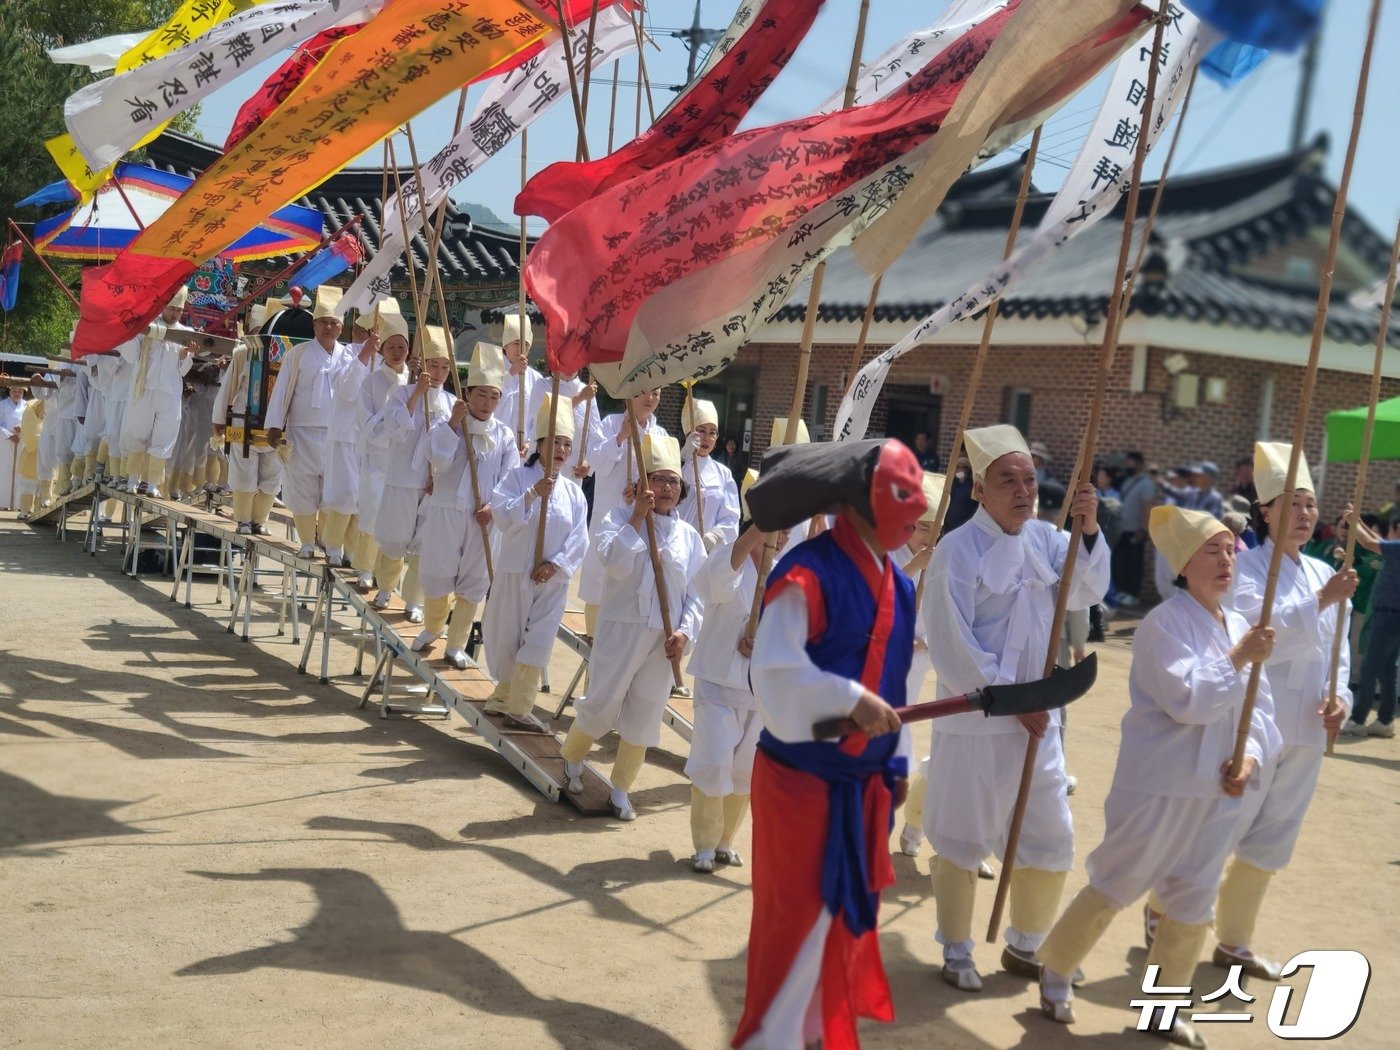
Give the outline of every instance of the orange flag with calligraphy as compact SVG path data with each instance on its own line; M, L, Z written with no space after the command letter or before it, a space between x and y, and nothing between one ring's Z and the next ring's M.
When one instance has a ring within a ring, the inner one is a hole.
M548 23L517 0L390 0L382 12L357 33L339 42L306 80L267 120L206 171L183 196L111 263L85 271L75 353L107 350L142 331L194 269L283 206L309 192L344 165L446 94L539 40L551 29Z

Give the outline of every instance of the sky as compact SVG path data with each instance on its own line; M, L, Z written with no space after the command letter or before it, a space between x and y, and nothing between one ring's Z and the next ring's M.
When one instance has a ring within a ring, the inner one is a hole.
M1174 172L1198 172L1275 155L1289 149L1300 71L1298 56L1275 54L1242 83L1226 90L1200 77L1183 129ZM1400 63L1388 57L1400 53L1400 5L1391 3L1382 17L1350 197L1351 206L1388 238L1400 213L1396 174L1400 166L1400 143L1395 134L1393 100L1400 96ZM808 114L844 84L858 14L858 0L827 0L815 24L782 74L755 106L744 126L776 123ZM1350 126L1370 0L1331 0L1323 29L1314 94L1309 111L1306 141L1323 131L1332 139L1326 169L1333 183L1339 178ZM655 107L659 113L686 75L687 47L669 34L693 23L695 0L650 0L646 24L654 43L645 53ZM1047 122L1034 181L1040 190L1057 189L1077 151L1101 99L1107 78L1103 75ZM520 183L519 149L512 144L456 188L457 203L481 203L513 223L512 201ZM948 1L872 0L864 52L871 59L911 31L927 27ZM531 175L553 161L573 158L576 131L572 108L564 98L530 128L527 168ZM203 105L198 128L205 139L222 144L240 104L281 61L280 57L213 95ZM412 122L419 157L423 161L451 138L456 95L439 102ZM587 131L593 157L606 153L612 69L608 67L593 90ZM633 135L638 94L636 59L623 59L617 103L617 145ZM736 0L701 0L701 26L724 29L735 11ZM1158 174L1167 149L1160 146L1148 160L1148 178ZM378 147L356 164L379 168L381 155ZM468 114L483 90L478 86L470 91ZM531 234L543 231L544 220L529 220ZM1005 155L1007 161L1019 156L1023 143ZM643 127L649 120L643 101Z

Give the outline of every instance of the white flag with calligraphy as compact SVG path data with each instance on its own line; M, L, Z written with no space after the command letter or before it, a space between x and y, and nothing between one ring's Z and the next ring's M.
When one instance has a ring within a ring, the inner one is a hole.
M365 21L381 8L385 0L290 0L262 5L233 15L183 47L128 72L86 85L66 100L63 114L70 133L92 170L100 170L120 159L152 130L287 47L301 43L325 29Z
M859 440L865 437L871 413L893 364L955 322L974 316L1001 297L1018 278L1073 238L1111 213L1129 188L1134 152L1140 130L1148 67L1153 55L1153 33L1149 31L1119 62L1098 116L1068 177L1030 241L959 296L922 321L894 345L863 367L840 405L834 425L835 440ZM1148 145L1155 143L1184 97L1198 62L1219 38L1187 12L1168 20Z
M460 183L556 102L571 97L563 42L556 32L540 54L491 82L466 125L445 147L422 165L423 196L430 213ZM390 274L404 252L404 221L411 238L423 228L416 178L408 180L387 200L380 247L361 271L337 308L342 317L349 309L368 310L390 294ZM637 49L632 21L618 4L599 10L593 41L592 60L588 62L588 35L576 27L571 33L576 77L582 78L586 66L595 70ZM398 201L406 201L401 221Z

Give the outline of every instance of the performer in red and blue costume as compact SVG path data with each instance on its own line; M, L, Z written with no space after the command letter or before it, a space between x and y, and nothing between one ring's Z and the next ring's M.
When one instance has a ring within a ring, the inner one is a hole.
M916 608L914 586L887 554L906 542L926 507L920 466L911 450L894 440L780 447L768 452L760 479L749 491L749 506L756 527L773 532L822 513L836 513L835 527L793 549L770 575L749 673L763 724L752 782L754 869L746 1003L733 1046L777 1050L821 1046L826 1050L858 1046L857 1018L893 1021L891 996L880 956L877 927L880 890L894 881L888 845L894 811L905 794L909 746L896 709L905 705L905 684L913 653ZM863 731L830 743L814 740L814 724L835 717L851 717Z

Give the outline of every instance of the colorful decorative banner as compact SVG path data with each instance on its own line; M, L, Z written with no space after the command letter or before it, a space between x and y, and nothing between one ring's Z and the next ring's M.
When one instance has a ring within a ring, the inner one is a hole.
M137 47L146 37L146 32L114 35L63 47L48 49L47 53L53 63L80 65L94 72L104 72L114 69L121 56Z
M609 188L732 134L750 109L784 67L822 7L824 0L743 0L730 28L714 47L704 69L643 134L601 159L580 163L559 161L533 176L515 200L515 214L541 216L552 222Z
M145 231L110 266L85 272L82 307L75 348L104 351L141 330L198 263L215 255L279 207L309 192L349 161L472 76L495 65L542 37L550 27L514 0L398 0L355 35L342 40L282 106L232 151L207 169L180 201Z
M327 29L298 46L291 57L279 67L239 109L224 145L225 152L230 151L284 102L325 56L336 42L358 31L361 24Z
M45 141L44 145L60 171L82 200L88 200L95 191L112 178L113 166L94 171L88 165L71 136L67 132Z
M116 72L120 74L157 59L189 43L229 16L267 0L185 0L164 24L151 32L138 44L120 58L116 64Z
M364 251L354 233L347 231L310 257L287 281L288 285L310 290L342 273L363 260Z
M8 245L0 258L0 310L8 312L13 310L17 301L22 253L22 242L16 241Z
M191 43L129 71L84 86L65 100L64 123L90 166L105 166L117 161L155 128L165 126L171 119L284 49L334 26L366 21L382 7L384 0L283 0L238 13L218 24Z
M422 166L424 195L430 212L462 181L558 101L570 97L564 42L556 30L542 53L491 82L461 132ZM390 274L404 252L403 224L397 206L400 194L387 200L379 248L341 301L338 310L367 309L390 294ZM636 35L630 18L620 4L599 10L590 62L585 31L574 30L571 35L576 78L581 79L587 67L595 70L636 49ZM407 202L406 217L410 238L423 228L415 178L403 183L401 197Z
M1120 60L1100 111L1071 171L1032 238L968 290L925 319L895 344L863 367L838 410L835 422L835 440L860 440L866 435L869 419L893 363L957 321L973 317L1002 296L1024 274L1078 234L1109 215L1129 188L1133 154L1141 129L1148 66L1152 59L1152 32L1148 33ZM1190 15L1185 13L1168 23L1164 38L1165 67L1160 71L1153 118L1147 132L1149 148L1155 143L1183 99L1198 61L1218 38Z
M1233 41L1268 50L1294 51L1319 28L1326 0L1181 0L1191 13Z

